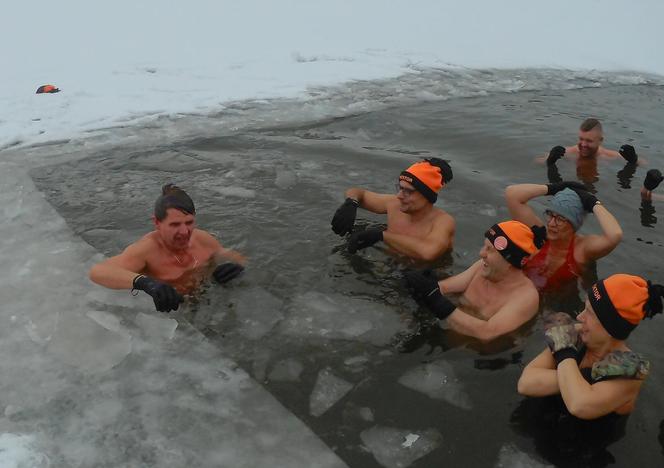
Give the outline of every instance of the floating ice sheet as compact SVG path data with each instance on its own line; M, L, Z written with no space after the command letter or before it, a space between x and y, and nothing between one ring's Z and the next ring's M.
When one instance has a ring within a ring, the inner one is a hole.
M418 431L379 426L375 426L362 432L360 436L363 443L381 465L387 468L406 468L416 460L424 456L439 446L442 437L436 429L416 430Z
M553 465L547 464L540 461L525 453L520 451L511 445L507 445L502 447L499 453L499 458L495 468L553 468Z
M163 316L151 315L139 312L136 317L136 323L141 329L145 336L149 339L156 339L171 340L179 323L177 321Z
M308 292L295 298L288 310L288 315L279 328L286 334L296 336L338 339L366 342L376 345L384 345L390 342L391 338L405 327L393 310L384 306L370 301L352 298L339 294L325 294L317 292Z
M107 329L96 321L86 316L81 316L74 312L66 312L61 315L55 332L47 346L47 350L62 361L83 371L92 373L105 372L120 363L132 351L131 338L128 334Z
M456 378L455 373L451 365L442 359L431 363L422 364L408 371L398 380L400 384L429 396L431 398L444 400L453 405L465 409L471 409L472 405L470 399L464 389L464 385Z
M256 340L261 338L271 330L283 317L282 309L283 305L282 301L264 289L257 287L242 291L235 297L236 309L236 319L239 324L239 333L243 336L249 339Z
M334 375L330 369L327 368L320 371L313 390L310 396L310 413L314 416L319 416L323 414L353 388L352 384Z

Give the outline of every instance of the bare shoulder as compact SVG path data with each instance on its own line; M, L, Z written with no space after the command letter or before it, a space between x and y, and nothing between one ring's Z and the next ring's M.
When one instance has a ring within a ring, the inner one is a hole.
M455 229L455 221L451 214L439 208L434 208L434 223L438 226L448 229Z
M128 246L123 252L123 254L146 256L153 252L159 250L159 244L156 238L156 234L154 231L145 235L141 238Z
M212 235L208 232L204 230L200 229L195 229L192 234L192 240L202 245L207 247L211 247L215 248L220 245L219 241Z
M531 280L524 275L522 280L513 290L511 296L516 299L525 304L532 303L539 304L539 293L534 285Z

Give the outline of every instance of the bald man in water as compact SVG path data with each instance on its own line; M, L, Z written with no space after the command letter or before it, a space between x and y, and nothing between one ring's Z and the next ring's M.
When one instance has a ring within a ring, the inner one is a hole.
M576 160L578 164L584 161L596 161L599 159L608 159L612 160L622 157L630 164L638 164L638 157L633 146L626 144L620 147L619 151L609 150L602 146L604 138L602 125L599 120L592 118L588 118L581 123L579 130L578 137L578 141L576 145L567 147L557 146L551 149L550 153L546 159L547 165L555 164L558 160L564 157Z
M183 300L182 293L187 293L195 289L210 271L217 282L224 283L236 277L243 271L244 257L237 252L223 248L219 242L210 234L195 227L195 209L193 201L185 191L169 183L162 188L162 195L156 200L153 218L155 230L129 246L120 254L105 260L93 266L89 274L92 281L108 288L142 290L151 296L158 311L167 312L178 309L179 305Z

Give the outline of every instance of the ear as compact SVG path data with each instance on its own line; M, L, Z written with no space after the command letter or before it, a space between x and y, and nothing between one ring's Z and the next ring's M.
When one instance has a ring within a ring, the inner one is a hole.
M155 228L158 228L161 223L156 217L154 214L151 217Z

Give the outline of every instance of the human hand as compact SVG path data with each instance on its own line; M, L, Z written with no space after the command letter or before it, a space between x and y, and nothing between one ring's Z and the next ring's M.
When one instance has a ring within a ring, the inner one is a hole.
M233 279L238 276L244 271L244 267L237 263L230 262L226 262L217 266L212 274L213 278L220 284L223 284Z
M438 319L444 320L457 308L452 302L441 293L438 282L431 269L424 271L409 271L404 274L410 294L416 301L424 303Z
M554 164L565 155L566 149L562 146L556 146L551 149L547 158L546 163L548 165L552 165Z
M569 315L563 312L560 312L549 315L545 320L545 340L556 361L557 364L568 358L577 358L581 345L579 338L578 332L575 325L576 323Z
M565 188L569 188L573 190L587 190L586 186L580 182L572 181L563 181L547 184L546 183L547 191L547 195L554 195L559 192L565 189Z
M626 144L621 146L618 152L628 163L632 164L636 164L638 160L638 155L637 155L633 146L628 144Z
M176 310L179 308L179 304L184 301L183 296L178 293L172 286L144 275L139 275L133 279L133 289L141 290L150 295L153 299L156 310L162 312L169 312L172 310Z
M373 228L352 233L348 241L348 251L351 253L355 253L359 250L363 249L383 240L383 228Z
M597 198L591 193L584 189L573 189L579 197L583 206L584 210L589 213L593 213L593 209L599 202Z
M356 216L356 211L359 206L359 202L356 200L351 198L347 198L344 202L336 211L331 222L333 232L340 236L343 236L348 233L352 232Z

